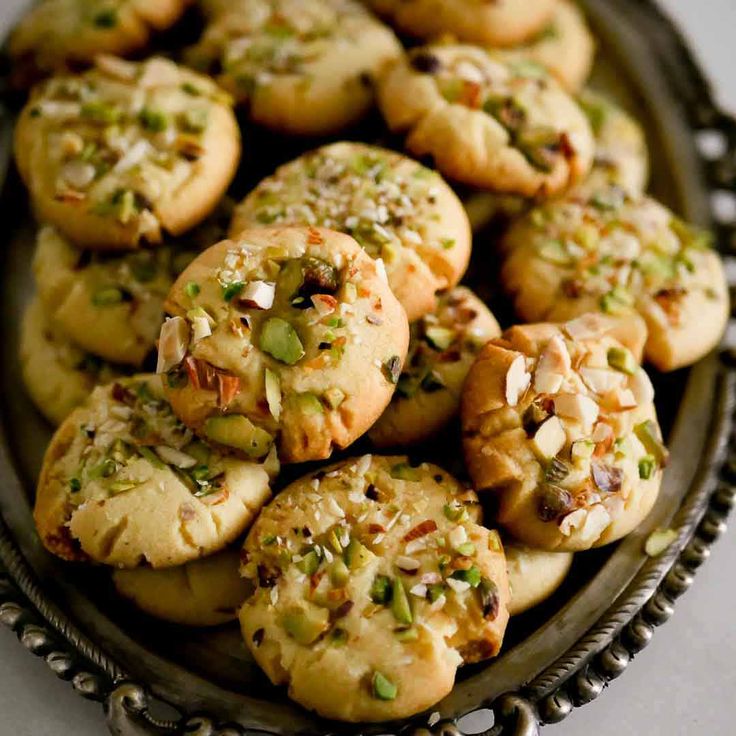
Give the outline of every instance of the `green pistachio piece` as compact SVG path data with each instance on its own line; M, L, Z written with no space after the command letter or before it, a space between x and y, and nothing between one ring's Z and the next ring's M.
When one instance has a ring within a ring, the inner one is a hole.
M329 627L329 611L323 608L294 606L282 613L279 618L279 624L294 640L303 645L309 645L315 642Z
M277 317L271 317L263 324L259 341L259 348L281 362L290 365L294 365L305 355L305 351L297 333L287 321Z
M372 679L372 688L373 696L377 699L386 701L390 701L395 699L398 693L398 687L380 672L375 672Z
M329 575L332 585L336 587L343 587L348 583L350 575L349 570L345 562L341 558L336 558L331 565L329 569Z
M466 542L459 545L455 550L462 556L469 557L476 553L476 549L475 545L471 542Z
M657 464L662 465L666 463L669 454L666 448L659 438L659 434L655 422L651 420L647 420L634 427L634 433L645 448L648 454L654 457Z
M638 469L640 479L647 480L651 479L657 468L657 463L655 459L652 455L647 455L639 460Z
M208 418L204 425L204 433L207 438L220 444L240 450L250 457L257 458L265 456L273 443L273 438L269 433L253 424L246 416L232 414L234 415L217 416Z
M427 592L429 601L433 603L439 599L445 593L445 588L443 584L433 584L429 586Z
M114 104L101 101L90 101L82 105L81 110L81 116L94 122L109 125L113 124L119 121L122 116L121 110Z
M269 410L274 419L278 422L280 417L282 404L282 395L280 381L278 375L266 367L265 372L265 392Z
M413 617L409 600L405 588L399 576L393 579L392 588L391 610L396 620L402 624L409 625L413 623Z
M356 539L352 538L345 550L344 557L345 562L350 570L355 570L364 567L374 557L373 553Z
M400 356L394 355L387 359L383 364L382 369L385 377L391 384L397 384L401 373L402 362Z
M337 627L332 630L330 634L330 643L334 646L343 646L347 643L348 639L348 632L344 629Z
M539 257L548 262L563 266L570 265L573 260L564 244L558 240L548 240L536 247Z
M415 641L419 638L419 634L417 629L412 627L407 628L405 627L400 627L396 629L395 628L394 633L397 639L402 642Z
M343 550L336 532L333 528L328 534L328 542L331 547L336 554L342 554Z
M190 281L185 285L184 290L187 296L193 298L197 296L200 292L200 287L196 282Z
M152 132L163 132L168 126L168 117L164 112L150 108L143 108L139 114L139 121L143 128Z
M633 306L633 298L630 293L621 287L615 287L600 298L600 307L602 311L608 314L619 314L623 309Z
M298 569L307 575L311 575L315 573L319 567L320 560L315 550L309 550L297 564Z
M227 302L232 301L245 287L245 283L241 281L237 281L229 284L223 287L223 293L222 291L223 299Z
M113 28L118 24L118 14L116 9L112 8L113 9L105 9L98 12L92 17L92 24L98 28L108 29Z
M466 570L457 570L452 573L451 577L457 580L460 580L467 583L472 587L478 587L481 581L481 572L477 566L473 566Z
M399 463L391 467L390 474L392 478L407 481L416 482L420 480L420 474L418 469L413 467L406 463Z
M165 463L149 448L144 446L140 446L136 448L140 455L157 469L165 469L166 467Z
M425 335L429 343L438 350L443 351L449 348L456 336L455 330L440 326L430 326L425 331Z
M392 585L391 580L388 576L382 575L377 575L372 584L370 592L370 597L373 602L380 605L385 605L391 600Z
M303 413L306 416L314 416L324 414L324 408L318 397L314 394L309 392L302 392L294 395L292 400L297 403L299 411Z
M340 389L336 387L332 387L325 391L323 395L325 402L330 409L335 410L342 404L346 397L345 393Z
M117 287L108 287L99 290L92 295L92 303L96 306L110 306L122 303L125 297L123 290Z
M627 348L611 347L607 353L607 359L609 366L628 375L634 375L638 369L638 364L632 353Z
M69 486L70 492L75 493L81 491L81 482L78 478L74 477L69 480Z

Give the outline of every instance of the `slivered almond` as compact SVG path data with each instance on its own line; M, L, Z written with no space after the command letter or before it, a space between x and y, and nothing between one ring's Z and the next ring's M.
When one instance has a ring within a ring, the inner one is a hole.
M550 340L541 355L538 366L539 370L555 373L566 376L571 367L571 360L569 352L563 338L559 335L555 335Z
M181 363L186 354L190 338L190 327L185 319L179 316L166 319L161 328L158 345L157 373L165 373Z
M566 433L558 417L552 416L543 423L534 435L533 442L537 450L546 460L554 457L561 451L565 444L566 440Z
M577 340L586 340L596 338L606 333L606 326L604 318L596 314L586 314L567 322L564 326L565 330L572 339Z
M629 386L638 404L643 405L651 403L654 399L654 389L648 375L644 369L640 367L630 380Z
M570 418L579 422L585 427L592 427L598 417L599 412L599 408L595 401L585 396L578 394L562 394L554 398L555 413L561 416Z
M601 368L597 368L584 366L580 370L580 374L588 387L597 394L605 394L620 388L623 384L626 377L625 375L617 371Z
M414 527L404 536L403 541L408 542L420 538L437 530L437 523L433 520L429 519L420 523Z
M270 282L260 281L253 281L246 284L240 294L237 300L238 304L248 308L254 308L263 310L272 308L275 294L275 284Z
M511 364L506 375L506 386L505 388L506 400L509 406L516 406L520 398L529 386L531 381L531 376L526 369L526 361L524 355L518 355Z

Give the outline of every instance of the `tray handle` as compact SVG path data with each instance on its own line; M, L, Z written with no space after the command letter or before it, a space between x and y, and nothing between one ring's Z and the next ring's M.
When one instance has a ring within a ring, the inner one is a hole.
M122 682L106 698L104 706L107 726L112 736L170 736L178 730L177 723L172 721L159 721L153 718L148 712L149 698L143 687L132 682Z

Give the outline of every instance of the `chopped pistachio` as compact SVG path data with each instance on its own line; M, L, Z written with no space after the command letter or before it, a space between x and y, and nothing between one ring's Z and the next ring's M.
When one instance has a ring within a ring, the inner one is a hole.
M467 514L465 509L462 505L454 504L446 504L443 508L444 515L449 520L455 522L465 518Z
M331 387L324 392L323 397L328 407L333 410L338 408L342 404L346 397L344 392L337 387Z
M627 348L611 347L607 353L607 359L609 366L628 375L634 375L638 368L638 364L632 353Z
M122 289L115 287L107 287L99 290L92 295L92 303L96 306L110 306L122 303L124 300L125 295Z
M300 411L306 416L315 416L324 414L324 408L318 397L314 394L309 392L304 392L302 393L298 393L293 396L293 400L297 402Z
M69 486L70 492L75 493L81 490L81 482L78 478L74 477L69 480Z
M96 13L95 14L92 19L93 25L99 28L109 29L115 27L118 22L118 13L115 8L101 10Z
M416 482L420 480L420 474L417 468L414 468L406 463L399 463L392 466L390 470L390 474L392 478L407 481Z
M638 469L640 479L647 480L651 479L657 468L657 463L655 458L651 455L646 455L639 460Z
M399 623L408 625L413 623L413 618L410 603L403 583L399 576L393 579L392 588L391 609L394 617Z
M393 631L397 639L398 640L403 642L412 641L416 641L419 637L419 633L417 629L413 627L405 628L407 627L399 627Z
M370 597L373 602L377 604L384 605L388 603L391 599L392 591L392 585L391 580L388 576L382 575L377 575L372 584L370 591Z
M267 454L273 442L273 437L267 432L253 424L246 416L233 414L234 415L216 416L208 418L204 425L204 433L207 438L220 444L238 449L253 458L260 458Z
M482 577L478 589L481 601L482 609L484 618L492 620L496 618L499 609L500 601L498 590L495 582L486 577Z
M477 566L473 565L472 567L466 570L455 570L450 577L457 580L468 583L472 587L478 587L481 581L481 572Z
M466 542L457 546L456 551L462 556L469 557L476 553L476 549L475 545L471 542Z
M271 317L262 325L259 345L262 350L281 362L292 365L298 362L306 353L298 335L291 324L281 318Z
M184 288L185 294L191 298L196 297L200 292L200 288L198 284L193 281L189 281Z
M652 455L658 464L663 465L668 460L668 451L660 440L657 426L653 420L647 420L639 424L634 427L634 431L637 437L647 451L648 454Z
M139 114L139 121L144 129L153 132L163 132L168 126L168 117L164 112L151 108L144 107Z
M398 687L380 672L375 672L372 679L372 691L375 698L380 700L389 701L394 700L398 693Z
M298 569L307 575L311 575L315 573L319 567L320 561L318 556L315 550L309 550L297 564Z
M455 330L440 326L430 326L425 331L425 335L429 343L438 350L443 351L450 347L454 340L456 335Z
M645 543L645 551L648 556L652 557L656 557L660 555L676 540L678 536L677 532L671 529L657 529L650 534Z
M232 301L245 287L245 282L240 281L236 281L229 284L223 287L223 299L227 302Z
M397 384L401 371L401 366L402 362L400 356L394 355L387 359L384 363L382 367L384 375L389 382L393 384Z
M330 643L334 646L343 646L347 643L348 639L348 632L344 629L339 627L335 627L330 634Z
M82 117L92 120L92 121L108 125L118 122L122 116L121 110L115 105L111 103L100 101L91 101L83 104L81 108L81 113Z
M350 570L355 570L364 567L374 557L373 553L356 539L352 537L345 551L344 558L346 564Z
M445 586L440 583L429 585L427 591L427 595L430 602L433 603L439 599L445 592Z
M283 612L279 618L279 624L292 638L302 645L309 645L316 641L329 626L329 610L312 606L306 608L295 606Z
M282 396L280 381L278 375L266 367L265 372L265 392L269 410L276 421L278 422L281 414Z
M349 579L349 570L345 562L340 558L336 558L331 565L329 569L329 575L331 583L336 587L344 587L347 583Z

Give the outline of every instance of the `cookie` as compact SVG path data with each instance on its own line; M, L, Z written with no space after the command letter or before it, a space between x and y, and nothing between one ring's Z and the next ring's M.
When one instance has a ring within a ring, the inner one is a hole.
M133 249L144 243L159 244L165 232L178 236L204 219L216 206L235 173L240 153L239 131L226 94L218 89L213 81L157 56L139 64L104 55L97 58L95 68L78 76L56 76L36 87L20 116L15 131L15 155L19 171L28 188L39 219L53 225L78 246L94 249Z
M240 622L246 646L274 684L288 685L291 698L325 717L347 721L379 721L405 717L428 708L450 692L458 665L494 656L500 648L507 621L508 588L503 550L497 533L480 526L478 498L435 465L412 467L405 457L365 457L348 460L294 482L264 509L245 540L243 573L257 588L240 610Z
M550 71L568 91L577 92L584 85L590 74L595 56L595 44L593 36L588 27L583 13L577 5L570 0L557 0L552 16L546 25L522 44L501 52L501 58L521 63L533 62L541 65Z
M180 566L157 570L146 568L114 570L112 578L117 591L144 612L159 619L181 625L197 627L208 627L220 625L236 619L240 606L252 590L251 584L239 575L239 553L234 550L227 550Z
M378 13L384 15L403 32L418 37L428 39L448 33L462 41L488 45L511 46L521 43L540 31L552 19L557 0L504 0L500 2L489 2L485 0L369 0L368 4Z
M386 447L415 444L435 436L458 412L462 387L467 373L477 354L486 342L499 336L501 331L497 321L482 301L466 287L457 287L441 296L437 311L411 324L408 355L393 398L381 417L367 434L376 447Z
M60 424L70 412L85 401L95 386L106 383L121 375L121 369L85 352L70 341L53 325L40 301L36 298L27 306L22 322L19 355L23 380L28 394L39 411L54 425Z
M83 349L108 361L140 367L147 355L154 350L163 319L163 302L176 277L193 258L196 251L186 250L177 251L172 245L118 255L102 254L77 249L53 227L47 226L39 230L33 264L33 269L41 301L60 331Z
M589 119L595 136L596 146L593 168L589 176L580 186L583 191L592 192L616 184L633 196L641 196L645 191L649 174L649 155L644 131L635 118L602 94L586 88L578 97L579 103Z
M197 257L174 284L165 308L174 317L163 324L159 345L159 372L167 372L166 391L176 414L198 434L227 449L255 458L264 456L275 442L282 462L298 462L328 458L334 447L347 447L373 424L391 399L408 347L408 325L405 313L390 290L378 262L370 258L350 236L326 229L276 227L244 230L235 241L223 241Z
M231 10L219 11L214 3L214 16L200 41L187 55L188 62L196 68L211 74L243 105L247 105L250 118L258 124L289 134L315 136L335 133L362 118L372 105L374 96L373 83L387 64L401 56L402 49L393 32L377 20L359 3L352 0L251 0L233 3Z
M506 62L477 47L456 45L417 48L387 73L379 87L379 105L389 127L397 133L407 133L406 147L417 156L431 155L440 172L463 183L503 193L527 196L551 196L566 189L585 177L593 164L594 144L589 122L577 104L541 66L524 62Z
M646 321L649 333L645 358L662 371L670 371L697 361L717 345L728 321L729 303L722 261L710 247L710 236L682 222L670 210L651 198L631 198L615 185L592 193L578 192L565 199L539 207L513 225L504 238L504 249L509 253L502 270L502 282L514 301L518 316L525 321L560 321L592 311L616 314L640 314Z
M49 551L67 560L93 561L126 568L144 565L157 568L181 565L220 550L237 538L250 524L270 495L268 466L226 457L198 440L178 421L164 397L159 377L140 375L95 389L86 405L72 412L56 432L46 453L38 484L34 516L40 538Z
M573 561L573 553L549 552L528 547L515 542L504 543L510 591L509 614L513 616L520 614L538 605L551 596L565 580Z
M91 63L99 54L112 54L123 56L139 51L146 46L153 32L166 29L179 19L189 0L43 0L29 10L10 35L8 49L13 65L12 78L16 86L26 86L40 77L56 73L63 73Z
M436 292L456 285L466 269L471 249L471 232L463 207L455 194L439 175L406 157L385 149L360 143L343 142L322 147L283 166L257 186L236 209L231 229L233 238L245 228L260 224L313 225L328 227L352 235L372 258L383 258L390 287L405 309L409 320L416 320L437 307Z
M586 315L562 325L547 323L514 327L484 347L468 374L462 398L462 425L466 462L476 490L495 494L498 502L497 520L521 543L549 551L577 551L613 542L633 530L649 513L658 495L667 454L658 426L652 384L636 358L644 340L637 318L615 320L600 315ZM613 336L625 337L633 351Z
M521 215L528 207L528 200L522 197L510 195L501 195L491 192L475 188L463 188L459 194L467 215L473 233L477 234L492 223L501 222L507 222Z

